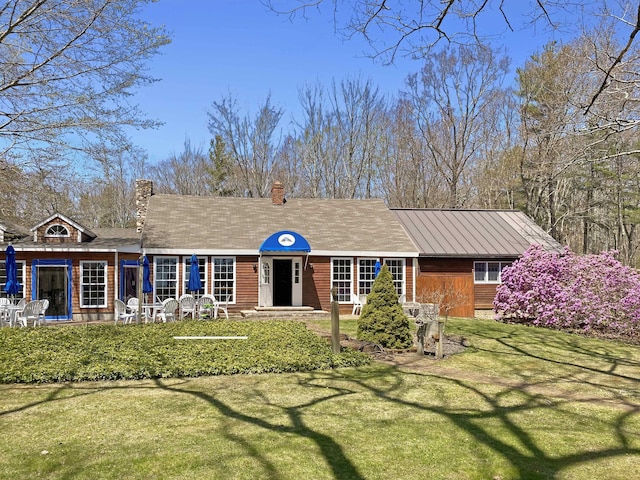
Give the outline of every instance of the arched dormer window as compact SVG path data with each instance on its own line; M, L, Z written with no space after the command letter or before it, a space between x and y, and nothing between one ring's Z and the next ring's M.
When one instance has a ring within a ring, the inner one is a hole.
M45 233L45 237L69 237L70 235L69 230L63 225L59 224L55 224L48 227Z

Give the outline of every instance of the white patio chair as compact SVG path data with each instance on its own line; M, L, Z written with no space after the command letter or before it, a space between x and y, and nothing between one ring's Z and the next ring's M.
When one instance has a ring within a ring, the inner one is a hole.
M114 325L117 325L119 319L123 325L131 323L132 319L136 317L137 313L129 309L127 305L122 301L118 299L114 299Z
M192 319L195 319L197 304L196 300L193 295L189 294L184 294L179 298L180 312L179 317L181 321L186 315L190 315Z
M25 304L24 308L16 313L16 322L19 326L23 327L27 327L30 320L35 327L38 320L41 310L41 302L38 300L34 300Z
M165 323L169 321L176 321L176 316L175 312L179 309L179 304L178 300L171 298L164 300L162 309L157 313L157 317L161 319Z
M8 298L0 297L0 326L10 325L10 317L9 310L5 307L11 304L11 302Z
M41 299L43 300L39 300L40 304L40 309L37 321L37 325L41 326L46 324L46 312L49 307L50 303L49 299ZM36 325L34 322L34 326Z
M214 318L218 318L219 311L223 311L225 315L226 319L229 319L228 310L228 304L231 298L231 294L227 295L225 300L223 303L219 302L217 303L217 307L215 310L214 314Z
M201 319L208 315L210 319L211 318L217 318L217 307L218 303L212 296L208 295L204 295L198 299L197 303L198 317Z
M139 309L139 299L136 297L132 297L130 298L129 298L126 304L127 308L132 312L137 312Z
M352 302L353 304L352 315L360 315L362 309L362 305L363 305L359 297L356 295L352 293L351 296Z

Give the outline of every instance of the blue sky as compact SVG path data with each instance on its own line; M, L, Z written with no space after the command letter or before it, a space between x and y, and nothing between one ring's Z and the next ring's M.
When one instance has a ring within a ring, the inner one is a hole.
M161 0L148 6L143 13L144 19L155 25L163 24L172 35L172 43L162 49L162 53L151 60L149 74L162 80L152 85L142 88L133 99L149 117L165 122L159 129L129 132L135 144L147 150L150 162L154 163L182 150L185 138L189 138L193 146L207 148L210 138L207 126L207 112L212 104L230 93L237 101L243 112L253 115L270 93L272 104L285 110L281 127L286 132L292 116L298 116L298 90L305 85L319 83L329 88L333 78L337 81L360 75L364 78L371 78L383 94L395 94L402 88L407 75L419 70L420 62L401 59L394 66L385 66L364 56L367 45L359 39L344 41L335 33L331 14L314 14L307 20L301 18L291 22L288 17L275 15L257 0ZM508 35L505 39L511 46L510 53L516 63L520 63L543 43L544 37L534 37L533 31Z

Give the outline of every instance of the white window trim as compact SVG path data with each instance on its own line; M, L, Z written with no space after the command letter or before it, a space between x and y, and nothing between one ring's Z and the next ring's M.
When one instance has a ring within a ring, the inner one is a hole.
M474 284L491 284L496 285L502 283L501 277L503 268L511 265L514 261L505 261L488 260L484 261L474 261L473 274ZM494 281L495 280L489 280L488 277L489 273L488 266L489 263L499 263L498 279ZM484 280L476 280L476 265L481 263L485 265L484 274Z
M188 294L192 293L188 290L188 282L190 271L190 265L191 255L182 257L182 273L181 294ZM200 279L203 281L203 289L205 293L208 292L208 274L207 276L208 258L206 257L198 257L198 261L204 260L205 264L204 265L205 271L204 280Z
M18 280L21 286L21 295L16 298L24 298L25 287L26 271L26 260L16 260L17 267L20 272L21 270L21 276L18 277ZM4 266L6 274L6 261L3 257L0 261ZM2 290L2 296L7 297L8 295ZM5 283L0 283L0 288L4 288Z
M405 299L406 297L407 274L406 272L407 268L406 267L406 259L397 257L388 257L384 258L382 264L384 265L388 260L399 261L402 263L402 273L403 277L401 287L401 291L398 295L403 295ZM394 280L394 287L395 285L395 278ZM393 274L392 277L393 279Z
M45 237L48 238L68 238L71 236L69 228L63 224L59 223L55 223L48 226L45 231ZM62 227L66 232L66 234L54 234L48 232L52 229L52 228L57 226Z
M357 274L355 275L356 287L356 291L359 296L360 294L361 287L360 272L360 261L364 260L373 261L375 266L375 262L380 260L379 258L375 257L358 257L356 260L357 270ZM375 278L371 281L372 286L375 279Z
M175 265L176 271L175 278L174 282L175 282L174 288L175 294L174 298L178 299L177 298L179 294L180 288L178 284L179 280L179 276L178 271L180 259L178 256L153 256L153 298L155 302L157 295L157 288L158 270L157 259L171 259L175 260Z
M97 308L107 308L108 290L108 261L104 260L87 260L85 261L80 261L80 274L79 278L80 286L79 296L80 308L94 309ZM83 288L84 284L83 279L83 272L85 264L97 264L95 263L103 264L104 284L104 302L99 305L86 305L84 301Z
M351 277L350 286L350 294L348 299L337 302L340 304L351 304L352 302L351 295L355 294L354 289L354 262L352 257L331 257L330 269L330 276L331 280L330 289L330 300L332 301L331 295L331 291L333 291L334 285L333 268L333 264L335 260L340 260L342 261L347 260L349 261Z
M211 272L210 293L215 299L215 294L214 290L215 286L215 259L229 259L233 260L233 282L232 293L233 300L229 302L229 305L235 305L237 302L237 285L238 281L237 274L237 258L234 256L228 256L221 255L210 257L211 265Z

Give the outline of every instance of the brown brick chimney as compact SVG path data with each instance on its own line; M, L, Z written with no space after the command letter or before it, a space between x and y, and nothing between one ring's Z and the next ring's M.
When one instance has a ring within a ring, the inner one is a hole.
M150 197L153 195L153 182L150 180L138 179L135 184L136 192L136 229L138 233L142 232L146 218L147 210Z
M284 195L284 187L282 183L278 181L275 181L271 189L271 196L273 205L283 205L286 201Z

